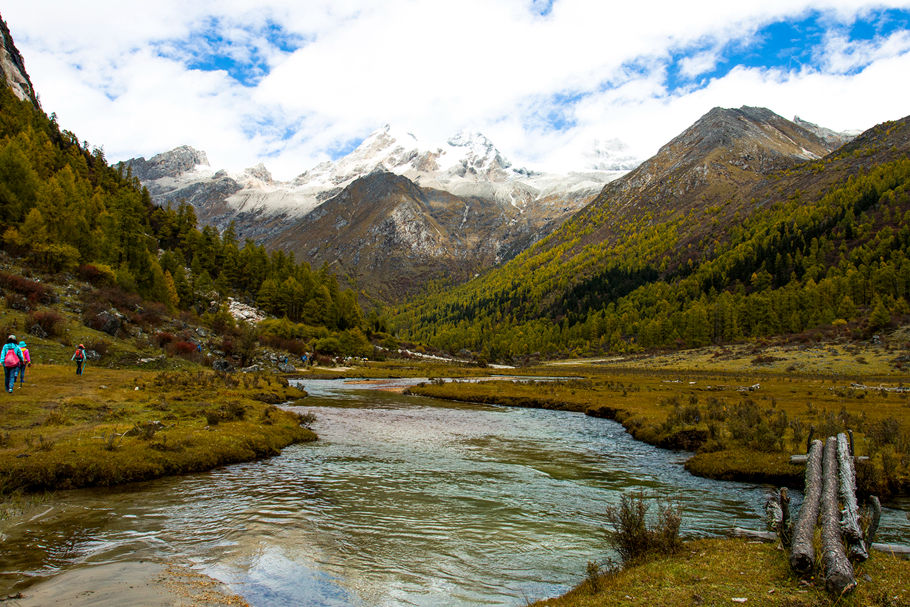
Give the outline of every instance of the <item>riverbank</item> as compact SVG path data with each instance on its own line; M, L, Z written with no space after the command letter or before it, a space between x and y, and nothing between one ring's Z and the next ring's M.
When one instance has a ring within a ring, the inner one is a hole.
M193 472L278 454L282 448L294 443L316 440L316 434L301 425L300 417L274 405L304 398L305 392L289 385L285 379L269 374L224 375L208 371L177 371L161 372L91 368L76 377L70 365L35 365L28 370L25 384L0 395L0 497L17 492L31 492L117 484Z
M682 607L744 604L795 607L815 607L834 604L845 606L901 606L910 604L910 562L885 554L877 553L856 568L857 588L851 595L832 598L826 593L823 580L803 580L793 575L784 553L772 544L757 543L739 539L706 539L686 542L678 555L657 558L642 564L589 576L573 590L563 596L534 603L535 607L588 607L611 605Z
M685 468L694 474L714 479L801 486L804 467L788 463L790 454L804 452L809 433L824 437L848 429L854 430L858 455L869 455L871 459L858 467L859 490L884 497L910 494L910 455L905 452L910 446L910 419L905 413L910 397L894 379L873 382L874 387L859 384L860 378L822 377L740 372L713 373L693 370L598 367L589 366L561 366L561 370L584 379L557 381L433 382L411 388L409 393L457 401L573 411L616 420L637 439L659 447L695 451Z
M177 565L139 561L107 564L73 569L7 597L0 597L0 601L16 607L44 607L48 605L91 605L95 607L121 607L125 605L140 605L144 607L168 607L181 606L208 607L249 607L248 603L217 580Z

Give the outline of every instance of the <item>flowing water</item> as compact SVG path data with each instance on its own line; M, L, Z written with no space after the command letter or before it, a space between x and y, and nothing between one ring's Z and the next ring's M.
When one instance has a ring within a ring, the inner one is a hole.
M632 440L618 423L565 412L454 404L370 389L378 386L327 380L304 383L310 395L301 411L316 413L319 442L291 447L272 459L114 489L62 492L30 519L0 527L0 596L29 582L78 565L144 559L180 561L221 580L255 606L302 605L514 605L562 593L583 578L586 562L609 559L604 533L604 509L626 491L639 490L671 500L682 508L684 536L718 535L734 526L760 528L765 487L695 478L682 469L687 454L661 450ZM910 525L900 509L887 508L881 541L910 540Z

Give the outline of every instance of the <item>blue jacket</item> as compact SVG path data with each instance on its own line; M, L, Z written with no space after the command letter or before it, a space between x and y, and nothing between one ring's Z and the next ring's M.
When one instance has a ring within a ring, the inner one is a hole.
M17 344L13 343L8 343L3 346L2 351L0 351L0 364L4 363L7 353L9 349L14 349L18 357L21 364L23 357L21 350Z

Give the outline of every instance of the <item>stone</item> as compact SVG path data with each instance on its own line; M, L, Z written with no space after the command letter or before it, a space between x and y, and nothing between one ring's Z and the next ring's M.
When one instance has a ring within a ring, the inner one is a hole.
M223 359L219 359L212 363L212 367L215 371L226 372L231 372L235 369L229 362Z
M287 363L278 363L278 368L280 372L287 373L295 373L297 370L295 366Z
M121 328L123 324L122 317L120 314L113 311L103 311L96 315L91 323L91 327L114 337Z
M30 334L42 339L48 338L48 333L40 325L36 323L28 331Z

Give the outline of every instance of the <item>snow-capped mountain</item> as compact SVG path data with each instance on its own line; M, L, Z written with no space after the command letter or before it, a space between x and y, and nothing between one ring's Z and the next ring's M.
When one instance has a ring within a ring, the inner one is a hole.
M150 158L133 159L126 163L158 204L185 200L193 205L200 222L224 229L233 220L238 236L290 251L317 264L326 262L389 299L419 289L426 281L446 276L464 278L511 257L547 233L593 198L611 180L626 172L622 170L596 170L561 175L516 168L482 133L459 133L440 145L423 145L413 134L385 126L371 134L347 156L317 165L287 182L275 181L263 165L236 174L210 167L205 153L186 146Z
M413 134L396 130L387 125L368 136L352 153L334 161L324 162L304 172L290 182L274 182L263 165L236 175L214 170L209 166L205 153L183 146L148 160L140 158L126 162L158 203L185 199L193 203L203 220L224 228L232 214L250 213L262 216L281 215L291 218L302 217L358 179L378 170L386 171L406 177L421 187L443 190L455 195L493 199L523 207L536 200L544 201L560 198L576 209L582 200L594 195L608 182L629 170L599 170L558 175L515 168L482 133L461 133L452 137L442 146L423 146Z

